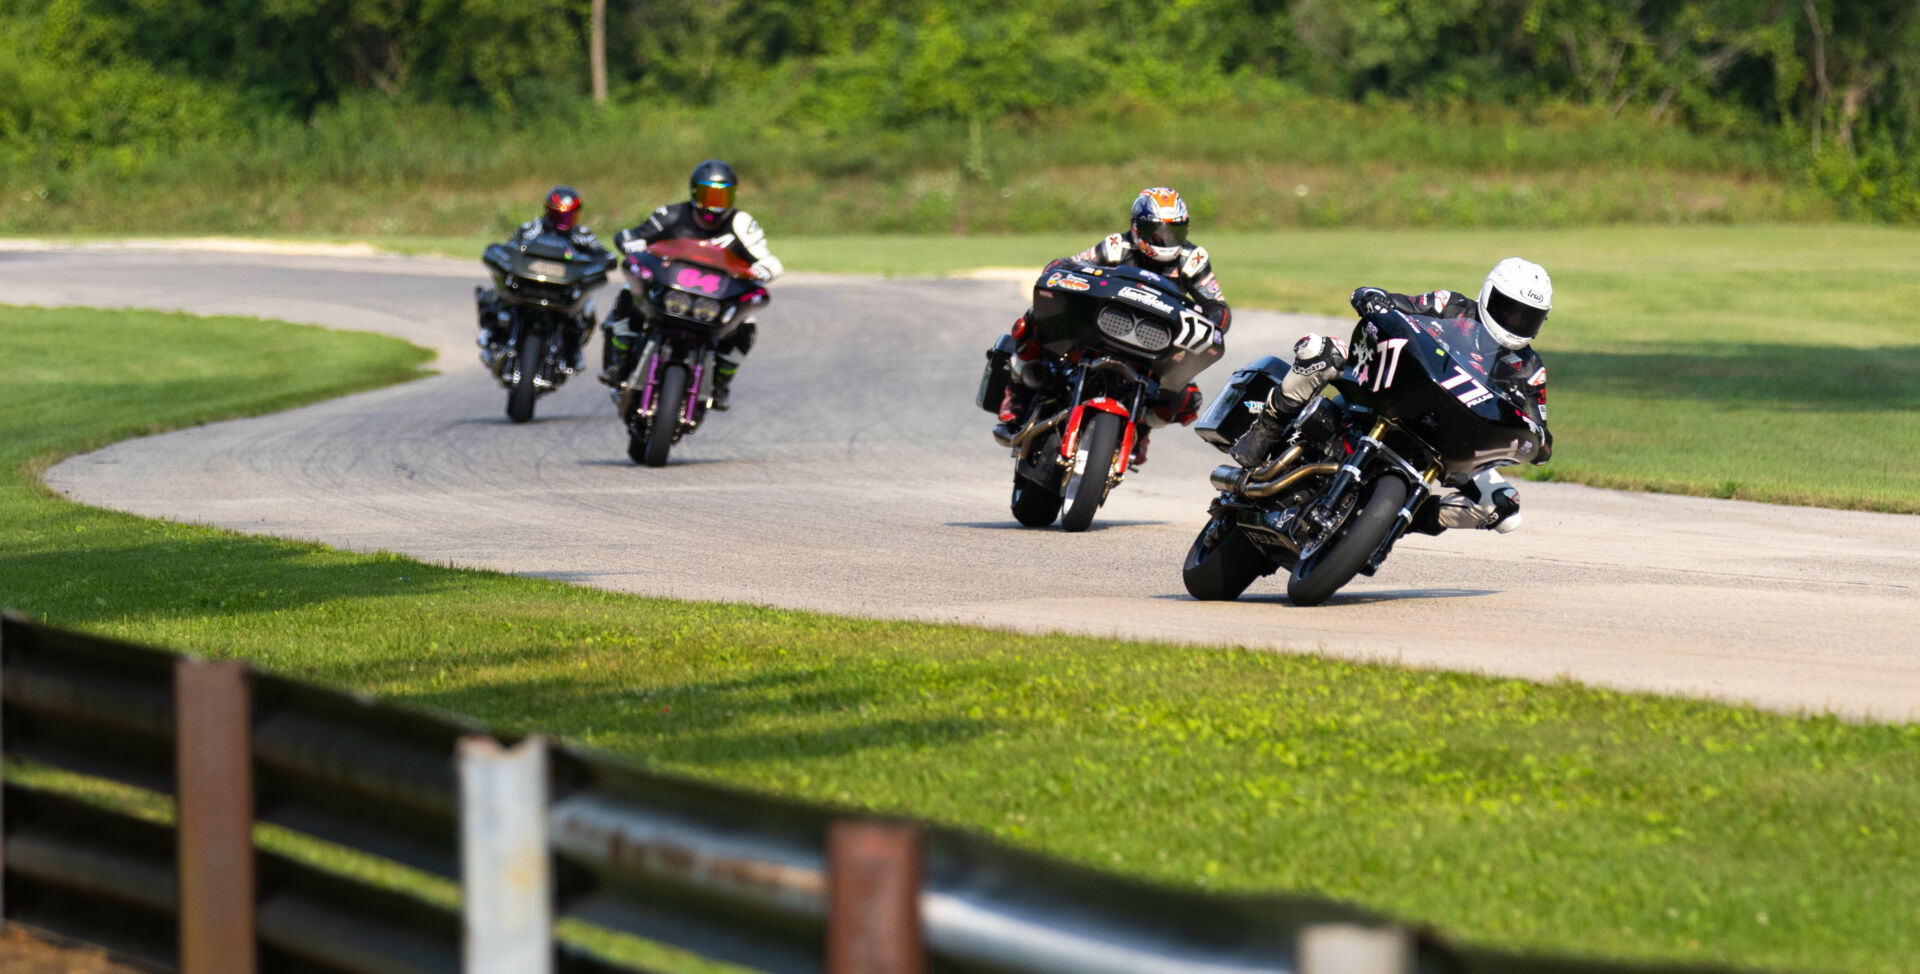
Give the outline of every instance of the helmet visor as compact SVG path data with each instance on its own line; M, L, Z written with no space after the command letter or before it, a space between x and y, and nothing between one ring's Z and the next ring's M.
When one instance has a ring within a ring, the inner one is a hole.
M1490 318L1502 328L1516 336L1527 339L1532 339L1537 336L1548 315L1548 310L1533 307L1513 299L1496 288L1489 295L1487 309Z
M736 189L731 185L695 184L692 188L692 201L695 207L712 211L722 211L732 208Z
M1172 223L1154 219L1138 219L1133 222L1132 227L1136 241L1149 246L1162 249L1173 248L1183 245L1188 239L1188 225L1184 223Z
M571 232L575 225L579 208L576 206L572 208L563 210L550 207L547 214L549 227L553 232L562 233Z

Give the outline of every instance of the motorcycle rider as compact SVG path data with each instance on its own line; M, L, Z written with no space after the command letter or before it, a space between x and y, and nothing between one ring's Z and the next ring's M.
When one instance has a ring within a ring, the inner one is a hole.
M1540 429L1542 444L1532 463L1543 464L1551 457L1552 434L1547 430L1546 369L1539 355L1530 346L1551 310L1552 284L1543 267L1513 256L1494 265L1476 299L1446 289L1410 296L1365 286L1354 291L1349 301L1358 314L1373 314L1391 310L1438 318L1463 318L1478 322L1503 349L1488 372L1492 381L1531 409L1528 420ZM1346 349L1340 341L1309 332L1295 344L1293 369L1273 391L1256 419L1230 450L1231 459L1249 469L1265 462L1286 439L1296 419L1309 423L1312 413L1303 409L1346 364ZM1478 475L1459 491L1423 505L1412 527L1432 535L1449 528L1488 528L1505 534L1521 525L1517 490L1491 469Z
M1156 187L1143 190L1131 204L1127 231L1111 234L1085 251L1066 259L1103 266L1127 264L1159 274L1181 285L1188 299L1195 303L1223 336L1230 326L1230 311L1205 249L1188 241L1189 213L1184 200L1172 188ZM1043 352L1036 337L1027 333L1032 308L1015 321L1010 335L1016 343L1016 358L1012 365L1014 380L1009 382L1000 409L996 431L1009 437L1025 424L1034 394L1044 382L1045 369L1036 367ZM1189 425L1197 418L1201 395L1197 385L1189 384L1182 390L1161 390L1151 403L1151 420L1138 428L1130 464L1137 467L1145 463L1150 429L1172 422Z
M689 178L690 200L661 206L641 225L618 232L614 243L624 253L644 251L648 244L667 239L696 239L722 246L751 264L754 278L763 283L771 282L784 271L783 263L771 253L758 221L734 205L738 179L730 164L711 158L697 165ZM623 287L606 322L608 328L607 363L599 381L617 387L634 369L641 344L637 337L645 329L651 306L635 302L629 289ZM715 410L728 410L730 386L742 360L754 344L758 323L749 316L717 349L712 406Z
M583 208L582 197L570 186L555 186L546 196L544 214L519 226L507 240L507 247L517 248L545 232L565 236L571 249L610 265L616 258L597 239L590 229L578 222ZM480 330L477 341L483 350L494 349L504 344L508 336L508 322L500 307L497 292L491 288L475 288ZM569 373L581 368L581 348L594 326L592 306L589 302L582 319L571 321L563 331L562 351Z

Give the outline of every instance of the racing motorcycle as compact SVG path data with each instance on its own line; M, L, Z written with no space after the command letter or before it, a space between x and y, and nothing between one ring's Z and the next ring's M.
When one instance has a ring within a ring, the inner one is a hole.
M768 291L753 277L751 264L724 248L698 239L663 240L627 257L622 266L635 300L645 305L648 324L635 367L613 393L619 416L629 432L628 455L633 461L653 468L665 465L672 445L699 426L711 407L717 344L735 333L754 308L770 302Z
M512 423L525 423L533 417L535 399L558 388L575 370L564 353L564 332L574 328L584 341L591 325L582 319L587 315L592 291L606 282L610 267L605 261L574 251L564 234L542 233L516 246L496 243L487 247L481 258L495 281L493 311L503 328L493 329L505 339L481 348L481 360L509 392L506 411ZM476 297L485 301L485 293L477 290Z
M1184 299L1180 285L1153 272L1128 266L1105 267L1060 259L1046 266L1034 285L1033 310L1020 334L1004 336L990 353L975 402L983 409L996 413L1010 380L1015 346L1031 335L1048 354L1024 367L1045 371L1026 423L1010 435L994 434L1016 460L1010 507L1023 526L1048 526L1058 519L1064 531L1086 531L1104 500L1127 472L1138 426L1160 388L1182 388L1223 355L1225 345L1216 327Z
M1321 395L1300 411L1279 454L1251 471L1229 463L1214 469L1209 481L1220 491L1182 566L1188 593L1201 600L1235 600L1255 579L1288 568L1287 597L1298 606L1320 605L1357 574L1373 575L1439 487L1459 487L1487 468L1531 461L1546 436L1525 403L1501 390L1488 375L1502 349L1473 319L1440 319L1388 310L1368 312L1354 329L1350 361ZM1243 367L1195 425L1200 435L1224 452L1242 434L1291 366L1267 356Z

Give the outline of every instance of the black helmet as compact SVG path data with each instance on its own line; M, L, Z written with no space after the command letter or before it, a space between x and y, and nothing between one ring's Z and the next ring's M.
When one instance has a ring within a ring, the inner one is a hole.
M717 226L734 207L737 176L730 165L718 159L710 159L698 164L690 178L690 193L696 219L707 227Z
M581 196L570 186L557 186L551 190L546 199L546 207L543 219L547 231L565 234L570 232L578 223L582 205Z

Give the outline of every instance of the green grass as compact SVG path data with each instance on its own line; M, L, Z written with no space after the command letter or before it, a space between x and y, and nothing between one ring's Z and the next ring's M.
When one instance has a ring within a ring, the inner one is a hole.
M392 340L263 322L140 314L138 350L119 342L131 320L106 323L85 312L4 309L0 333L14 370L0 404L0 601L60 624L222 656L519 728L538 728L677 772L973 826L1021 845L1169 883L1209 888L1310 890L1398 912L1473 941L1614 957L1699 960L1835 971L1902 971L1920 948L1920 728L1786 717L1723 705L1301 657L851 619L736 605L646 599L146 520L72 505L46 494L31 474L53 456L122 436L290 403L410 376L422 354Z

